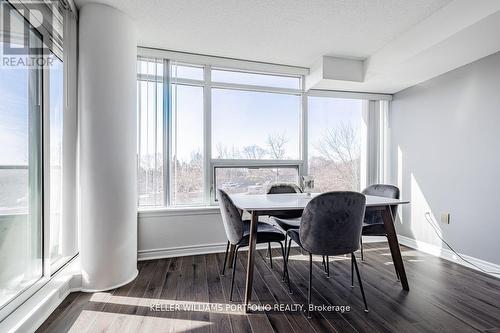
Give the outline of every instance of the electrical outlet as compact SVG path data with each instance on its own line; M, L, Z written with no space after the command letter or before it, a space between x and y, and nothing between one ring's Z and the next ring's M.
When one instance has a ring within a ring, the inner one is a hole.
M441 216L441 222L445 224L449 224L450 222L450 213L442 213Z

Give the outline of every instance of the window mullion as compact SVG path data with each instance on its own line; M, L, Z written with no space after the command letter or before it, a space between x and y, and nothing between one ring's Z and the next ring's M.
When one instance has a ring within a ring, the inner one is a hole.
M171 118L171 88L170 65L170 61L164 58L163 63L163 133L163 184L164 206L170 206L170 180L171 160L172 127Z
M212 178L213 171L211 167L211 159L212 155L211 150L211 119L212 121L211 112L211 91L212 87L211 76L211 67L207 64L204 68L204 90L203 94L204 102L204 113L203 126L204 131L203 135L204 141L203 157L204 195L204 204L211 204L212 182Z
M303 176L308 174L308 97L306 93L302 94L301 114L301 118L300 131L301 135L300 140L300 155L302 162L302 166L300 170L299 176Z

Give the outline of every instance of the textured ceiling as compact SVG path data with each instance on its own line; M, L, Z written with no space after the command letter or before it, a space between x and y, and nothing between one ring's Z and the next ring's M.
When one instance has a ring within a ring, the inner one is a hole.
M188 0L76 0L76 4L80 7L88 2L106 4L124 11L136 21L139 35L139 45L181 51L298 66L309 67L323 55L359 58L366 58L414 26L451 1L449 0Z

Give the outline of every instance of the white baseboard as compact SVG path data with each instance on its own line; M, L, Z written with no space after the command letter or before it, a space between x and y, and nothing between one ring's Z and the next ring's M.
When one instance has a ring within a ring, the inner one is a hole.
M184 256L204 254L225 252L226 244L220 243L216 244L195 245L179 247L163 248L158 249L140 250L138 252L138 261L158 259Z
M226 249L226 243L219 243L217 244L191 245L189 246L177 247L143 250L138 250L138 261L150 260L185 256L218 253L223 253ZM363 238L363 243L368 243L386 241L386 237L371 236ZM267 244L258 244L257 249L263 249L267 248ZM272 243L272 248L279 248L280 246L276 243ZM294 242L291 247L297 246Z
M399 243L406 246L420 251L461 265L487 274L494 277L499 278L500 276L500 265L489 262L476 258L466 255L460 253L460 255L474 265L468 263L459 258L454 252L446 248L439 247L439 246L420 241L404 236L398 235ZM484 270L484 272L477 268L479 267ZM490 272L496 272L499 274L493 274ZM476 265L477 267L473 266Z
M78 257L72 260L69 264L58 272L39 290L4 319L0 324L0 332L34 332L40 326L71 292L75 292L81 290L81 277L79 267Z
M221 243L217 244L194 245L190 246L156 249L146 250L138 250L138 261L150 260L194 255L198 255L216 253L224 253L226 249L227 243ZM267 249L267 244L258 244L256 249ZM275 243L272 243L272 248L279 248L279 245Z

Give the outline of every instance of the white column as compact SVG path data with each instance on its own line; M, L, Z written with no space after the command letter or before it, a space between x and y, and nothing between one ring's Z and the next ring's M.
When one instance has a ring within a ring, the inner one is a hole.
M83 290L87 291L108 290L127 283L137 277L137 232L136 129L136 72L137 36L133 21L126 14L112 7L91 3L83 6L79 13L79 108L80 130L80 251L82 270Z

